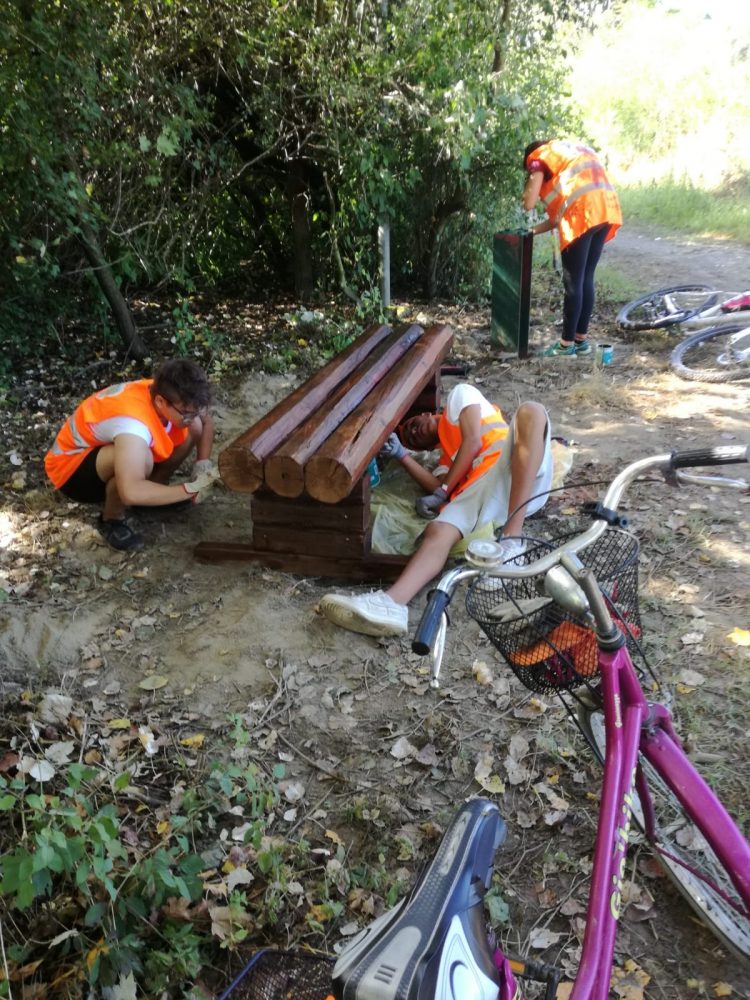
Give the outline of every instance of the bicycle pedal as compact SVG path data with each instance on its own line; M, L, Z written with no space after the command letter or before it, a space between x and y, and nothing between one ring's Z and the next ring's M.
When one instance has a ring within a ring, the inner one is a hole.
M434 858L422 873L410 894L394 908L381 916L354 938L338 958L333 971L333 993L338 1000L425 1000L432 997L453 1000L496 1000L499 979L486 938L482 900L492 878L494 854L505 837L505 825L494 803L478 799L463 805L446 830Z
M563 971L559 968L535 959L516 959L510 958L510 964L511 970L516 977L546 985L544 1000L555 1000L558 987L563 977Z

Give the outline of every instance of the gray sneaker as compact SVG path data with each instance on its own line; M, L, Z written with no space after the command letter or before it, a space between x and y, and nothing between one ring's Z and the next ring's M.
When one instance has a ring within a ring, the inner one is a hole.
M334 594L325 595L320 602L319 611L332 622L343 628L359 633L374 636L392 636L405 634L408 630L408 606L396 603L384 591L377 591L372 593L353 596Z

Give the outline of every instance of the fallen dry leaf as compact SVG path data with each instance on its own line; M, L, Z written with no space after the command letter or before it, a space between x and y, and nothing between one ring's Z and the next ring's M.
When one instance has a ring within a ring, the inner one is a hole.
M139 682L139 688L149 691L153 691L162 688L168 684L168 678L162 675L150 675Z
M730 641L736 645L746 647L750 647L750 630L736 627L726 636Z
M188 748L200 748L205 740L205 734L198 733L181 739L180 744Z

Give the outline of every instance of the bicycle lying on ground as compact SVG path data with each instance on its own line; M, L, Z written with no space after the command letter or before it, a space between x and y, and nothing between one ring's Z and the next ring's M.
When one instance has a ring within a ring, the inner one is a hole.
M431 685L437 688L447 628L447 607L460 585L467 584L466 609L530 691L557 694L604 765L590 890L580 962L570 1000L606 1000L609 992L631 821L635 823L680 892L722 943L739 957L750 959L750 847L730 816L683 751L666 705L646 699L633 655L640 655L637 571L638 544L616 510L628 486L643 473L659 471L671 482L726 486L747 491L748 483L723 477L690 475L680 469L750 461L748 447L722 447L645 458L628 466L614 479L601 503L590 506L594 522L581 533L548 541L528 538L526 552L511 563L499 564L501 549L494 541L475 541L467 548L467 563L444 574L431 595L411 648L432 658ZM541 962L509 958L487 935L482 899L491 882L495 851L504 838L505 826L495 805L484 798L463 804L450 823L435 856L407 897L354 937L313 991L309 956L291 960L302 962L295 984L283 957L262 974L277 977L274 991L241 994L253 1000L324 1000L521 1000L520 979L542 982L546 1000L555 999L562 971Z
M738 294L718 291L705 284L675 286L651 292L623 306L616 318L618 328L625 331L656 330L678 325L683 329L697 331L675 346L671 354L670 363L678 375L691 380L713 382L729 381L750 377L750 291Z

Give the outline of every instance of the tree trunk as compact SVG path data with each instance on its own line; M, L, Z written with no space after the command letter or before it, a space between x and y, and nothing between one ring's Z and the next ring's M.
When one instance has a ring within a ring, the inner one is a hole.
M441 239L442 234L451 216L466 209L466 199L463 193L457 192L449 200L439 203L435 211L429 237L427 259L426 289L427 296L431 300L437 296L437 265Z
M99 243L98 236L90 223L79 220L81 233L80 238L94 275L101 291L110 306L116 326L129 356L142 361L146 356L146 349L136 327L131 311L117 284Z
M308 208L309 194L305 178L304 166L300 160L295 160L291 164L287 182L287 190L291 209L294 258L294 275L295 291L298 297L304 300L310 298L314 289L312 256L311 251L311 237Z

